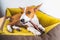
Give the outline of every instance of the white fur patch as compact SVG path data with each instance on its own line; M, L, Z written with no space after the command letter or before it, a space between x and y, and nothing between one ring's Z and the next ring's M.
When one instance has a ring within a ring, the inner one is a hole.
M14 25L13 27L12 25L13 29L20 29L20 27Z
M10 32L12 32L12 29L10 25L7 25L7 30Z
M29 27L26 29L30 31L35 35L41 35L41 33L34 28L33 27Z

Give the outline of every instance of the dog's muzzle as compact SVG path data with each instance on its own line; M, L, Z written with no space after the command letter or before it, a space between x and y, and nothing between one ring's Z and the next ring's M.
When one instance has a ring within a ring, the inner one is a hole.
M24 19L19 20L24 24L27 23L27 21L26 23Z
M25 20L23 19L19 20L22 22L25 22Z

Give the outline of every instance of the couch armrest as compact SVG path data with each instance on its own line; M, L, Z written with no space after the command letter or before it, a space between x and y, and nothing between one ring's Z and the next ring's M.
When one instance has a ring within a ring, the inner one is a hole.
M45 33L47 33L54 28L59 24L60 24L60 22L56 23L47 27L45 27Z

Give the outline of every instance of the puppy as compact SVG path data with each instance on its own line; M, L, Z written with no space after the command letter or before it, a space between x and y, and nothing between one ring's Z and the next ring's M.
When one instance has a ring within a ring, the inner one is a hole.
M42 4L39 5L35 7L32 6L29 6L24 9L24 8L22 8L23 9L23 14L16 14L16 15L12 16L12 21L7 26L9 32L12 32L12 28L14 29L18 29L19 31L20 27L13 26L19 24L19 25L27 25L28 26L27 29L29 31L32 32L34 35L41 35L42 34L42 32L44 32L45 31L45 28L41 24L39 24L39 21L35 13L36 11L38 11L39 8ZM12 28L11 28L12 25ZM41 32L41 31L43 31ZM18 22L18 23L17 22ZM17 23L17 24L16 23ZM41 30L41 31L40 30Z
M45 29L40 23L39 25L39 21L37 17L35 12L38 11L39 8L42 4L39 5L35 7L31 6L29 6L24 9L24 13L22 15L20 19L21 24L26 25L28 25L27 30L31 31L34 35L41 35L42 34L41 31L44 32L45 30ZM37 26L36 27L36 25L37 25ZM39 30L40 30L40 31L39 32Z

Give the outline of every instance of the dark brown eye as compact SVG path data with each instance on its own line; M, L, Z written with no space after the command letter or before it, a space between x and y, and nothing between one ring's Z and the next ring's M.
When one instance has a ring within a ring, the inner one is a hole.
M26 12L29 14L32 12L28 11Z

